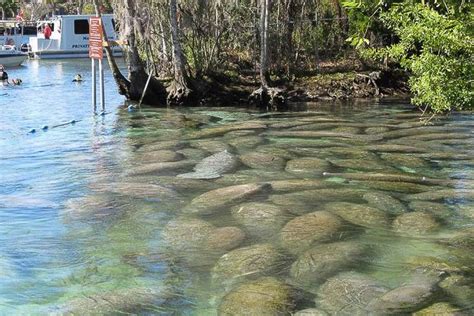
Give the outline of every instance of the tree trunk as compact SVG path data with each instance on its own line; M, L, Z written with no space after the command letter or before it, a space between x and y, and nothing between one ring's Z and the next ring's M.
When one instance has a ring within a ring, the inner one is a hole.
M168 105L183 105L191 101L193 91L190 87L190 82L185 67L186 63L186 59L183 53L179 37L179 29L177 13L177 0L170 0L169 5L169 13L171 29L172 46L172 58L174 73L174 79L168 89L168 94L167 101Z
M124 77L115 61L112 50L109 46L105 47L107 59L120 94L125 95L130 100L139 101L144 93L143 99L147 104L156 105L164 105L166 93L165 89L161 82L152 77L146 91L144 89L149 75L145 71L137 49L135 37L134 20L136 18L133 0L124 0L123 15L123 19L120 24L120 35L128 42L122 48L127 62L127 66L129 73L128 80ZM94 0L94 4L96 15L101 16L98 7L97 0ZM107 40L107 36L105 28L103 28L103 35L105 40Z
M269 20L271 8L271 0L261 0L260 23L260 79L261 87L252 93L249 98L250 102L256 105L262 109L271 110L277 110L282 108L286 104L286 100L281 89L269 87L270 78L269 77L269 46L268 42L269 32Z

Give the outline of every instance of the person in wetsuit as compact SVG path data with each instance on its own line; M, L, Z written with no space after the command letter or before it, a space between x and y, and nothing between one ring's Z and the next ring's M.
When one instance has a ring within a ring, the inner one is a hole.
M5 85L9 83L8 80L8 74L5 69L3 65L0 65L0 83L4 84Z

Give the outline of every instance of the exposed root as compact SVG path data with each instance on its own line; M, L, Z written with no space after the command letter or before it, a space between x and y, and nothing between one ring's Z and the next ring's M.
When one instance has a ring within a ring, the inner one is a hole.
M187 84L178 82L179 81L173 81L167 89L168 94L167 98L167 102L168 106L175 106L192 105L192 101L194 100L195 93Z
M287 104L287 99L283 89L275 88L270 88L262 86L262 87L254 91L249 97L249 103L250 103L264 110L271 111L284 110Z

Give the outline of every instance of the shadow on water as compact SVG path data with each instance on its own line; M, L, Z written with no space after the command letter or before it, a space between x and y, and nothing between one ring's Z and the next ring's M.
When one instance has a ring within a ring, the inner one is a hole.
M134 114L119 106L123 101L113 93L113 81L107 73L108 116L91 116L89 81L77 86L69 80L78 72L87 77L89 61L31 62L14 74L26 83L21 89L8 90L0 124L0 314L57 313L88 314L92 309L99 314L124 313L179 315L246 314L287 314L310 307L331 314L353 315L424 312L437 314L441 311L473 310L472 257L474 192L472 114L460 114L434 119L428 127L421 124L418 115L405 104L372 102L336 105L296 104L293 112L265 113L240 108L142 109ZM40 126L54 126L74 122L43 131ZM38 129L34 135L26 132L32 128Z

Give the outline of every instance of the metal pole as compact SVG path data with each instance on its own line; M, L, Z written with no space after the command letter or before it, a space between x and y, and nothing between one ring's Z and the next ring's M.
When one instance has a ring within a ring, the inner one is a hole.
M93 58L91 58L92 76L92 98L93 112L96 113L97 109L96 87L96 74L95 59Z
M104 73L102 59L99 59L99 72L100 90L100 100L101 104L102 112L105 112L105 102L104 83Z

